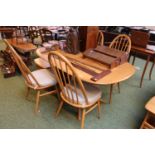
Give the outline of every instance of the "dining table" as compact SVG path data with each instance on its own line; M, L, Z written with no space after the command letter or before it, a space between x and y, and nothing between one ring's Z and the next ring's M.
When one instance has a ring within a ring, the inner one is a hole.
M19 52L17 53L21 53L19 54L23 56L27 59L25 59L27 62L27 64L32 64L31 56L31 52L32 54L37 48L34 44L23 39L16 40L18 39L15 38L10 38L12 39L7 39L7 41Z
M92 74L91 74L86 70L90 70L95 72L99 74L104 70L109 70L108 66L95 60L88 58L84 57L83 53L74 54L68 53L64 51L60 50L57 50L57 53L58 52L65 56L73 65L77 73L81 79L81 80L86 82L89 83L97 85L110 85L109 103L113 102L112 101L112 97L113 85L119 83L128 79L134 75L136 71L135 67L129 63L127 62L124 63L112 69L110 69L110 73L109 73L106 75L97 80L92 80ZM50 51L50 50L45 51L42 47L36 49L36 53L38 56L39 57L47 62L48 62L48 55ZM79 64L80 66L81 67L87 69L85 70L79 68Z
M21 40L18 41L16 38L11 38L13 39L7 39L8 42L21 53L26 54L24 53L29 53L35 50L37 47L33 44L32 43L27 41Z

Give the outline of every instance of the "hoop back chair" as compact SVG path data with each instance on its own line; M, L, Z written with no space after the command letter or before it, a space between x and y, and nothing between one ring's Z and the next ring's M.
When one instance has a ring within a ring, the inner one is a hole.
M8 42L7 40L4 40L8 47L7 47L10 53L13 57L24 78L25 79L25 83L27 87L26 99L28 97L30 89L33 89L37 91L36 101L35 108L35 110L36 114L39 110L39 105L40 97L43 96L55 93L58 91L56 90L49 91L47 92L41 93L42 90L46 90L47 88L51 88L51 87L56 85L56 80L53 74L53 73L46 69L39 69L31 72L29 68L26 65L22 59L14 49Z
M36 46L42 45L42 40L41 35L39 29L39 27L35 26L30 26L29 29L29 35L31 39L33 44L38 45Z
M111 48L113 48L121 51L126 52L129 54L131 49L131 40L129 36L124 34L119 34L121 35L116 36L113 40L109 46Z
M84 128L85 115L98 106L98 117L100 113L100 100L102 92L96 87L89 84L83 84L77 73L75 69L72 65L64 56L59 53L55 51L51 51L48 57L49 61L49 62L57 80L58 84L59 84L61 93L60 92L61 100L61 101L56 113L56 115L57 117L62 107L64 102L78 109L79 111L79 113L82 112L81 124L81 128ZM80 120L80 114L79 115L78 114Z
M99 31L97 37L97 45L103 46L104 44L104 36L102 32L103 31Z
M126 53L128 56L130 54L131 46L131 40L129 36L125 34L121 34L117 36L116 36L111 43L110 42L109 48L111 48L119 50L123 52L127 52ZM112 93L113 87L113 85L111 85L110 89L110 93ZM121 84L117 83L119 92L120 94L120 85ZM111 99L110 97L110 101L111 103Z

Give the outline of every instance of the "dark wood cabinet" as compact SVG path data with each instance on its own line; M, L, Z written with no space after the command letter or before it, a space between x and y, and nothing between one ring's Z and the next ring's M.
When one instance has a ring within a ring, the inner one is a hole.
M80 47L80 51L84 51L90 48L95 48L97 45L97 37L99 29L99 27L97 26L80 26L79 29L79 39Z

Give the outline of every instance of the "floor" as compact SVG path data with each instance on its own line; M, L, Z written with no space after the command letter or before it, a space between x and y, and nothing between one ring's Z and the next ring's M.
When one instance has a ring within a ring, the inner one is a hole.
M58 106L59 100L58 102L57 96L48 96L42 97L40 109L42 111L36 115L33 110L34 109L35 93L34 91L31 92L28 100L25 99L26 89L25 90L24 80L20 74L14 77L4 79L1 71L0 73L0 128L7 129L28 129L26 128L35 129L69 129L69 128L73 129L80 128L80 122L77 118L77 111L69 106L65 105L57 118L55 118L55 112ZM97 117L97 111L95 110L90 113L86 116L85 124L85 128L94 129L134 129L139 128L142 121L146 112L144 108L145 104L151 97L155 95L155 71L153 71L152 79L150 82L148 79L147 73L144 79L143 89L139 87L140 78L145 61L141 59L137 58L135 64L137 70L135 75L126 81L121 83L121 94L118 93L117 87L114 88L112 104L105 103L101 105L101 116L99 120ZM108 100L109 86L102 86L101 88L103 91L103 97L106 101ZM150 63L148 70L151 68ZM1 50L4 46L0 46Z

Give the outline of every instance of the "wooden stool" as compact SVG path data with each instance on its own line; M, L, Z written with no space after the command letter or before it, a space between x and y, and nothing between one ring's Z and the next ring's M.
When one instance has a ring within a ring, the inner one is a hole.
M147 111L147 113L144 119L140 128L143 129L154 129L155 127L155 96L151 98L145 106L145 108Z

